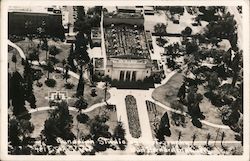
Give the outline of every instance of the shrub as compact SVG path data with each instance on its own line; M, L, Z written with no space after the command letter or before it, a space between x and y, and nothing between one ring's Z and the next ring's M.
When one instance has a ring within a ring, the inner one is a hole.
M80 123L84 124L85 123L89 120L89 116L83 113L82 113L78 115L77 114L77 119Z
M45 82L45 84L49 87L55 87L56 83L56 80L52 79L47 79Z
M71 83L67 83L63 86L67 89L72 89L74 86L75 85Z

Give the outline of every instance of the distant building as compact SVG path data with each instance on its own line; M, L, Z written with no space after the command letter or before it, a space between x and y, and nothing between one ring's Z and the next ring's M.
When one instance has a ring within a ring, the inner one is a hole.
M64 30L62 24L62 14L60 9L55 6L50 7L38 6L27 7L23 7L11 6L13 7L9 7L8 14L8 28L9 34L21 36L25 36L27 34L37 34L37 28L41 27L42 24L45 24L45 28L47 36L54 37L63 38L64 36Z

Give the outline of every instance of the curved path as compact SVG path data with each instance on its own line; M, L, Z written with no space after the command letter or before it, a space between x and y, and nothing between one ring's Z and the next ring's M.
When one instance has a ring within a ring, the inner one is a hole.
M146 101L147 100L151 101L160 106L166 109L167 110L180 114L182 114L186 116L188 115L187 113L176 110L165 105L157 101L152 98L152 94L153 90L148 90L150 91L142 91L142 92L150 94L150 96L146 97ZM8 41L8 45L9 45L17 50L22 58L25 59L26 59L25 55L22 49L18 46L9 40ZM230 127L223 125L214 124L204 120L199 120L204 124L217 128L228 129L230 129ZM105 102L104 102L93 105L89 108L85 109L88 110L85 112L88 112L100 106L105 104ZM172 72L168 74L168 75L162 82L162 83L166 83L176 72L177 71L172 71ZM69 75L78 79L79 79L79 75L71 71L69 71ZM39 107L45 110L49 110L46 108L51 108L49 107ZM57 67L55 68L61 71L64 69ZM40 64L38 63L34 63L34 65ZM70 107L72 110L73 108L76 109L74 107ZM37 111L36 108L34 112ZM112 91L111 89L110 92ZM125 113L124 115L126 115ZM32 113L32 110L31 111Z
M26 57L22 49L14 43L9 40L8 41L8 45L16 49L19 53L20 54L21 58L26 59Z

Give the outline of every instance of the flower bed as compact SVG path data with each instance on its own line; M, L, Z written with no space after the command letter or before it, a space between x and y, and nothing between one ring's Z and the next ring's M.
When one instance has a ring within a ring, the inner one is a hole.
M125 100L127 112L129 127L130 134L135 138L139 138L141 135L141 130L140 125L138 112L135 98L133 96L129 95L127 96L126 96Z

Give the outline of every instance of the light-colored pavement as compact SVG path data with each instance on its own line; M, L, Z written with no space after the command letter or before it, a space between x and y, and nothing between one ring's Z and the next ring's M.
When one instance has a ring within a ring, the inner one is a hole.
M8 45L16 49L20 55L22 57L20 58L26 59L25 55L22 49L14 43L9 40L8 41Z
M152 132L151 134L150 124L148 116L146 104L146 100L147 100L151 101L160 106L166 109L166 110L185 115L187 115L187 114L177 110L171 108L157 101L153 100L152 95L152 93L154 89L144 90L122 90L114 88L110 88L109 91L111 93L111 97L108 101L108 103L116 105L117 111L117 118L123 122L125 130L126 130L126 136L127 140L129 140L131 144L127 145L132 147L132 144L137 143L150 143L150 145L153 141ZM125 102L125 97L128 95L132 95L136 98L140 124L142 133L141 137L138 139L133 138L129 132L129 129L128 120ZM214 124L206 121L205 120L201 120L202 123L213 127L225 129L231 129L227 126ZM25 59L25 57L24 53L21 49L20 47L9 41L8 40L8 45L9 45L17 49L21 57ZM82 112L88 112L105 104L103 101L102 103L96 104L85 110ZM166 78L161 82L161 84L165 84L176 72L174 71L169 73L168 73ZM50 107L40 107L40 108L32 110L30 110L30 113L51 109ZM79 75L69 70L69 74L74 77L78 79L79 79ZM77 109L73 107L68 108L73 111L77 111ZM57 69L62 71L63 69L59 67L57 67Z

